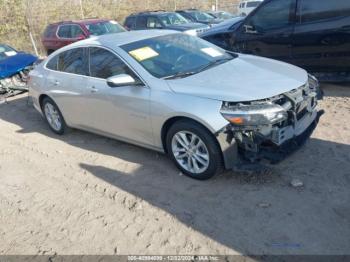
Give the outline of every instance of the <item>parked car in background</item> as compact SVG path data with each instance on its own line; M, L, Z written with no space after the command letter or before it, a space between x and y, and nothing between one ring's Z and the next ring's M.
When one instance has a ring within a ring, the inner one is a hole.
M97 37L78 42L63 48L50 56L30 73L30 93L36 109L42 113L53 132L63 134L67 126L82 129L142 146L162 152L166 152L183 173L195 179L207 179L225 169L230 169L248 162L256 162L265 157L273 162L281 160L285 154L307 139L316 125L318 120L317 99L318 81L303 69L278 61L247 55L238 55L224 50L197 37L166 30L141 30Z
M238 8L238 14L242 16L246 16L248 15L264 1L265 0L245 0L240 2Z
M209 14L205 12L195 9L188 9L186 10L177 10L176 12L180 14L184 17L190 21L209 25L221 23L224 20L216 18Z
M48 54L50 54L54 51L62 47L67 45L90 37L91 36L97 36L106 34L123 32L126 30L114 20L98 19L84 19L86 20L64 21L48 25L42 36L42 42Z
M224 11L208 11L207 13L217 19L225 20L233 18L238 16L231 13Z
M228 50L267 57L284 61L301 67L316 74L320 80L327 81L350 81L350 1L340 0L325 1L313 0L265 0L256 10L243 20L239 22L234 22L231 27L220 30L209 30L202 35L203 38Z
M134 30L157 29L166 29L180 31L184 32L191 35L196 35L202 33L208 29L209 29L209 26L203 24L190 21L185 18L181 15L175 12L157 11L149 11L145 12L137 13L131 15L127 17L124 23L124 27L129 30Z
M200 37L216 45L228 50L231 50L232 48L229 41L231 40L230 36L231 36L235 29L235 27L240 26L242 22L244 19L245 18L240 16L226 20L219 24L214 25L208 30L198 35Z
M9 46L4 44L0 44L0 95L10 96L27 90L26 85L29 71L32 69L34 64L38 59L37 57L31 54L23 52L18 51L13 48Z

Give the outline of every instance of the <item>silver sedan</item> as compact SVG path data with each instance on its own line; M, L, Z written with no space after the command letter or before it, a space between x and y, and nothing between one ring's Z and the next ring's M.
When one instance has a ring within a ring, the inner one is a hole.
M37 110L42 113L53 132L62 135L68 127L85 130L169 154L176 165L184 174L197 179L207 179L225 169L231 169L243 163L251 163L270 156L263 153L267 146L269 151L282 147L295 140L308 136L317 121L317 80L301 69L281 62L252 56L230 53L196 37L171 31L159 30L127 32L92 38L72 44L59 50L52 54L32 71L29 84L31 97Z

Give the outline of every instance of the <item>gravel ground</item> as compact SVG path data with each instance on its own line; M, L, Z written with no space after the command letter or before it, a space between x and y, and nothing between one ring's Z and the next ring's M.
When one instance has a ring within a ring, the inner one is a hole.
M165 156L148 150L88 133L74 130L61 137L53 134L36 111L28 105L24 95L11 98L8 104L0 104L0 254L220 254L350 254L350 87L324 85L325 99L319 106L327 111L312 137L303 148L265 174L240 174L228 172L205 182L194 181L182 175ZM300 187L294 187L289 184L296 179L304 184Z

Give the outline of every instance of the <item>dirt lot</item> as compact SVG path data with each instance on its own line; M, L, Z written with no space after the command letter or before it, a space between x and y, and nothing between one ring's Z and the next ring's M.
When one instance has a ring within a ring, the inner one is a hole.
M157 153L116 141L80 131L73 131L62 137L53 134L36 111L27 105L26 96L13 97L8 103L0 105L0 254L221 254L350 254L350 87L331 86L323 86L326 96L321 106L326 112L312 138L302 149L279 165L274 166L272 174L236 174L231 171L205 182L199 182L180 175L178 171L166 157ZM305 184L300 188L290 187L290 182L297 178Z

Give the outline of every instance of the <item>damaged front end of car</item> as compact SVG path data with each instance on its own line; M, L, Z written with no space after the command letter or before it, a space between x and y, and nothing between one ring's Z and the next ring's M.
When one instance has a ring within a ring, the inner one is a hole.
M0 94L6 98L21 93L28 91L27 83L28 79L28 75L30 71L34 66L37 61L38 63L38 58L30 54L27 54L22 52L18 52L8 46L0 45L0 51L4 48L3 52L0 52Z
M302 145L311 135L317 124L319 119L323 112L317 110L318 101L322 96L317 79L310 75L309 76L308 82L301 87L279 95L264 100L236 103L238 102L224 102L221 111L222 116L231 123L225 129L221 131L218 137L225 137L225 142L231 145L231 150L228 146L224 152L225 164L229 161L225 156L228 151L231 155L235 149L236 153L235 158L240 160L228 167L233 168L236 164L249 163L255 163L264 159L269 161L273 164L279 162Z

